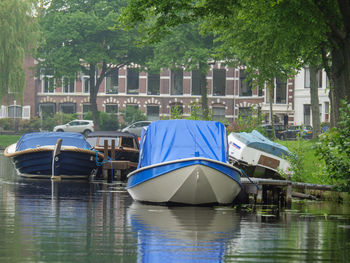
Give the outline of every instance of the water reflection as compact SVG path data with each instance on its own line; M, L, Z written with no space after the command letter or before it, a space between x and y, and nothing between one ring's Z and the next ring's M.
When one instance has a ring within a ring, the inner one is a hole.
M349 262L350 254L350 206L324 202L293 202L292 210L280 211L273 207L237 210L227 207L171 207L146 205L133 201L122 185L96 182L62 180L58 181L31 179L22 179L17 176L9 160L0 156L0 262L187 262L345 262Z
M133 229L137 234L138 242L138 262L222 262L226 251L226 246L227 242L239 234L240 216L230 208L217 210L206 207L170 207L146 205L136 202L134 202L127 211L130 222Z

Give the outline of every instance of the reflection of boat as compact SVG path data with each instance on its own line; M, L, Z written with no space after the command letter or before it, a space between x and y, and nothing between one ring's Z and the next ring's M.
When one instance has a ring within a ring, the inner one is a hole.
M160 203L167 202L190 204L204 204L217 203L224 204L231 203L241 190L240 177L240 171L228 163L227 138L225 126L218 122L182 120L164 120L151 123L142 135L140 149L140 157L138 169L128 175L127 190L135 200Z
M291 155L287 147L271 141L255 130L250 133L243 132L241 133L232 133L228 136L229 148L229 156L231 161L246 171L249 176L260 177L273 177L280 178L279 174L280 170L288 174L290 165L289 161L284 158Z
M114 140L115 145L114 158L112 158L121 172L122 176L126 178L126 174L136 169L138 163L139 155L139 146L138 137L133 134L124 132L106 131L97 131L89 134L86 139L91 145L95 149L103 153L104 151L104 144L106 140L108 144L108 151L109 157L113 157L111 152L112 150L112 141Z
M64 178L86 178L90 176L92 170L96 168L96 158L103 158L102 154L96 154L96 152L92 150L90 145L81 134L77 133L59 132L43 132L39 133L29 133L22 136L16 144L11 145L5 149L4 156L11 157L17 170L21 176L30 177L50 177L52 174L52 169L53 153L58 139L62 139L62 145L60 150L60 154L56 156L55 169L56 170L55 175L59 175Z
M158 206L143 204L135 201L127 210L128 218L133 229L137 233L138 243L138 262L195 262L199 261L204 262L224 262L226 249L225 245L231 240L236 237L239 230L240 217L233 209L221 210L216 210L210 207L178 206L166 207L168 206Z

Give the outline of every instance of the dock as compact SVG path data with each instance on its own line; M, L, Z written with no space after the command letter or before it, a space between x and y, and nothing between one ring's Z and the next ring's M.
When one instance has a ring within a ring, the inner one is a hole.
M116 160L115 155L116 157L116 153L115 140L111 140L111 147L108 146L108 142L106 139L104 142L104 158L102 166L102 172L103 178L107 178L108 182L113 182L114 178L115 179L119 181L125 181L126 179L127 173L131 170L129 169L133 169L133 170L137 168L137 164L134 163L130 161L120 160ZM110 151L110 155L109 157L109 153Z
M253 195L254 200L255 204L265 204L269 203L278 204L282 206L289 207L291 206L292 198L294 196L296 197L312 199L314 197L301 193L297 192L293 192L293 189L307 189L322 190L331 191L335 190L335 186L329 185L310 184L308 183L293 182L289 180L279 180L260 178L241 178L241 182L243 187L241 198L246 201L249 199L249 195Z

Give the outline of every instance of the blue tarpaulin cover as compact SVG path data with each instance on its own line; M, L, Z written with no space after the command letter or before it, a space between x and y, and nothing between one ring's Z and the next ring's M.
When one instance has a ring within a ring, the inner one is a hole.
M232 135L242 142L248 146L252 148L272 154L280 157L285 156L290 156L291 154L287 147L284 146L280 144L274 142L263 136L262 134L255 130L254 130L250 133L243 132L239 133L232 133Z
M148 126L147 130L143 130L141 138L140 149L139 168L159 163L187 158L198 157L207 158L223 162L228 162L228 148L226 128L222 123L213 121L178 120L162 120L153 122Z
M16 151L21 151L27 149L34 148L42 146L56 145L57 140L61 138L62 140L62 146L73 146L84 149L91 149L91 145L86 141L83 135L79 133L63 132L37 132L35 133L28 133L23 135L18 141L16 147Z

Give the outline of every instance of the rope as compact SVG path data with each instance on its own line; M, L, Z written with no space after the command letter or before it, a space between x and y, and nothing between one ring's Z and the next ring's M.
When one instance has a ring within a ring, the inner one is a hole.
M257 190L259 190L259 186L251 180L249 176L245 173L243 169L240 169L241 173L246 177L247 177L247 178L252 184L256 186Z

